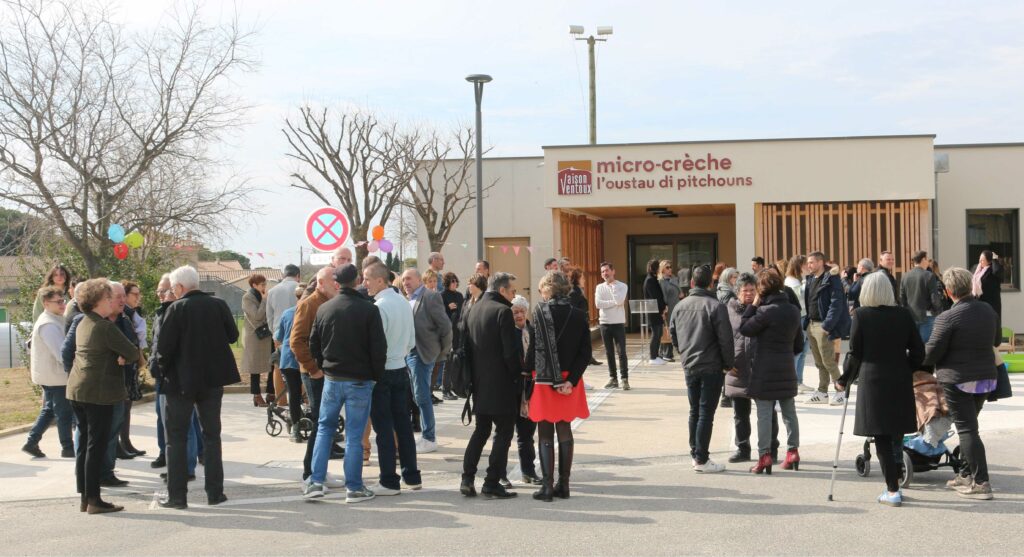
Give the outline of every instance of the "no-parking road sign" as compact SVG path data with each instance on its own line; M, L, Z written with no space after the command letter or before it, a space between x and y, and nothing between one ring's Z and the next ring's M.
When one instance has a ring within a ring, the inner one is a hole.
M323 207L312 212L307 220L306 227L306 237L314 248L323 251L333 251L345 243L349 234L349 224L347 218L340 210L330 207Z

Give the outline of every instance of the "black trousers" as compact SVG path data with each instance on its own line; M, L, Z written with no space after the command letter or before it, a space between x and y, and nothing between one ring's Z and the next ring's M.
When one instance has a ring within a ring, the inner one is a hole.
M76 417L79 431L79 442L76 455L76 473L77 491L91 499L100 498L100 482L112 427L113 406L77 402L71 401L72 409Z
M261 379L260 380L261 374L250 374L250 393L254 395L261 395L260 387ZM275 394L275 391L273 379L273 371L267 374L266 386L265 390L266 394L271 395Z
M660 314L650 314L648 317L651 336L649 346L649 355L651 360L658 358L661 342L662 330L664 325L664 321Z
M205 490L209 499L223 494L224 474L223 470L221 436L221 410L223 395L223 387L216 387L188 395L170 391L165 393L163 414L167 438L166 442L167 480L169 499L176 502L187 502L187 482L188 471L187 462L187 441L192 422L193 409L197 411L203 435Z
M302 385L301 374L298 369L284 368L280 368L286 383L288 394L288 401L290 416L293 425L297 425L302 416L302 410L301 406L302 396Z
M607 364L611 378L617 379L616 356L616 349L618 353L618 363L621 370L621 378L625 380L628 379L628 360L626 352L625 329L625 324L603 324L599 326L605 350Z
M463 481L470 484L475 478L483 449L491 435L494 428L494 439L492 444L484 483L484 487L495 487L507 469L508 454L515 429L516 415L494 416L476 414L476 427L470 439L465 452L463 468Z
M311 420L314 425L314 429L308 440L303 462L303 480L305 480L312 474L311 470L312 458L316 440L317 424L319 424L319 411L323 390L325 378L322 376L316 379L310 377L309 382L312 392L307 392L307 396L309 400L311 412Z
M528 418L517 416L515 424L516 436L520 466L520 470L523 475L527 475L536 476L536 471L535 466L536 450L534 442L534 435L537 429L537 423Z
M943 386L948 407L959 437L962 458L966 459L967 468L977 484L989 481L986 452L979 431L978 416L983 406L988 394L974 394L961 392L955 385L945 384Z
M751 431L752 431L750 418L752 405L752 400L748 398L732 397L734 416L735 439L736 447L749 452L751 447L750 442ZM778 438L779 432L778 413L773 410L772 417L772 439L771 448L773 452L777 450L779 446Z
M874 436L876 452L888 491L895 494L899 489L899 482L900 468L902 460L902 436L880 435Z

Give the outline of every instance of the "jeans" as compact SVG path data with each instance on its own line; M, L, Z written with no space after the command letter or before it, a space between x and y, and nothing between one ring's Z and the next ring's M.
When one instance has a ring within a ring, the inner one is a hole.
M472 484L475 478L483 449L487 441L491 437L492 425L495 431L485 478L484 486L492 488L497 486L499 481L505 474L511 442L515 429L516 416L512 415L493 416L476 414L476 426L469 440L464 456L462 482L468 484Z
M822 327L821 322L812 321L808 328L808 336L810 348L814 358L815 364L819 372L819 379L817 391L828 394L829 385L835 382L840 376L838 365L835 358L835 350L833 341Z
M965 393L959 390L955 385L943 384L946 400L960 440L961 455L966 461L966 465L974 479L975 483L980 484L989 480L985 447L980 437L978 420L978 416L988 395Z
M402 472L401 478L405 480L406 484L417 485L422 483L420 471L417 467L417 458L415 440L408 414L408 406L409 376L407 368L385 370L381 380L374 385L372 393L371 418L376 435L380 473L379 481L382 486L392 489L400 489L400 478L396 471L396 456L400 457Z
M664 322L660 314L649 314L649 326L651 338L649 344L649 351L650 359L655 359L659 357L659 352L661 341L662 331L664 324Z
M732 397L733 404L735 435L735 443L738 449L748 454L751 450L750 441L751 430L752 430L750 419L752 403L751 399L739 397ZM772 411L772 438L771 449L774 451L778 446L778 418L776 413Z
M705 464L709 458L709 446L712 434L714 416L717 407L724 382L724 374L719 371L708 373L686 373L686 381L689 404L689 441L691 457L696 460L698 464Z
M188 489L187 483L189 452L188 434L193 428L193 414L197 412L203 437L205 490L209 499L222 495L224 478L221 441L221 411L223 395L223 387L216 387L188 395L172 392L165 393L164 415L166 431L166 450L168 495L170 500L178 502L186 502Z
M75 469L78 492L90 498L100 498L100 483L111 430L112 406L86 403L72 402L72 408L76 416L79 432L79 440L76 456L76 465Z
M809 343L808 336L806 331L801 331L804 340L803 345L803 349L801 353L795 356L795 362L798 386L803 384L803 376L806 363L806 359L809 349Z
M301 378L305 387L310 406L311 416L311 420L313 424L319 424L319 417L320 401L322 397L325 379L322 377L316 379L310 378L309 374L302 374ZM312 460L317 436L314 431L309 435L303 462L303 481L312 476Z
M124 402L119 402L112 405L112 416L107 449L101 474L104 480L109 480L115 477L114 473L117 451L119 443L119 434L125 415L125 406Z
M435 417L431 398L430 381L434 363L420 360L417 350L413 350L406 358L411 380L413 396L420 413L422 437L429 441L436 441L435 428Z
M312 461L312 473L310 480L314 483L323 484L326 478L327 466L334 442L334 436L337 430L341 408L345 408L346 453L344 459L344 472L346 489L350 492L362 490L364 486L362 479L362 438L369 419L374 381L344 381L326 380L324 384L317 432Z
M781 409L782 419L787 431L787 450L793 450L799 448L799 427L794 398L787 398L776 401L772 400L756 400L758 427L758 449L759 455L767 454L771 451L773 443L778 433L778 423L775 417L775 406L777 401Z
M924 344L926 344L931 336L934 325L935 317L933 316L926 316L924 321L917 323L919 333Z
M58 436L62 450L73 450L72 428L73 412L70 403L66 398L66 385L58 386L42 386L43 392L43 404L39 414L28 436L26 445L38 445L44 433L56 419Z
M628 360L626 352L625 329L625 324L602 324L599 326L605 350L607 363L610 375L613 379L617 379L616 356L616 349L618 352L618 362L621 369L621 378L624 380L628 379Z
M288 395L288 402L290 417L293 427L297 427L298 423L302 417L302 410L301 406L302 400L302 381L300 377L300 373L298 369L282 368L280 371L284 378L286 383Z

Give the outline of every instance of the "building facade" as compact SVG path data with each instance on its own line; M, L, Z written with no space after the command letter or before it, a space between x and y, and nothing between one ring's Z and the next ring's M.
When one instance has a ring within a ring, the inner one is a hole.
M1003 297L1005 326L1024 332L1024 296L1019 291L1019 213L1024 194L1013 163L1024 160L1024 144L936 146L932 135L913 135L599 145L546 146L541 157L484 159L484 181L496 183L484 196L485 253L494 268L517 273L520 292L533 299L545 258L567 256L584 269L588 298L599 279L599 262L612 261L620 279L637 293L650 258L673 260L678 270L721 261L746 271L755 255L772 261L819 249L838 265L848 266L865 257L875 260L885 249L895 254L897 273L910 269L912 253L924 249L945 268L953 265L973 268L982 249L996 250L1006 267ZM476 218L470 211L457 224L443 250L447 268L462 276L472 270L476 251ZM425 261L430 247L421 241L418 260Z

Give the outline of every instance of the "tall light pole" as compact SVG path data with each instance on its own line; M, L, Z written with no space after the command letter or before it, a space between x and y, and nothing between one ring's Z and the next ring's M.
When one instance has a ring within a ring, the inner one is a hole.
M483 210L482 189L482 127L481 104L484 84L492 81L492 77L484 74L473 74L466 77L467 81L473 83L474 87L476 112L476 205L477 227L477 260L484 260Z
M595 38L592 34L588 37L580 37L576 35L584 35L584 27L580 25L570 25L570 34L574 36L575 40L586 41L588 46L589 64L589 141L591 145L596 144L596 79L595 46L596 42L606 42L607 39ZM612 26L597 26L597 36L611 35L614 32Z

